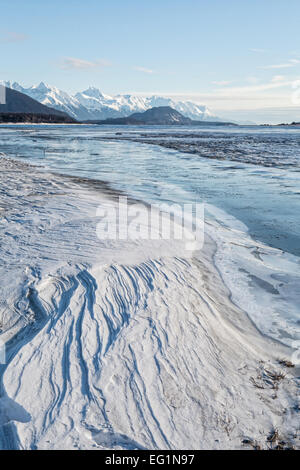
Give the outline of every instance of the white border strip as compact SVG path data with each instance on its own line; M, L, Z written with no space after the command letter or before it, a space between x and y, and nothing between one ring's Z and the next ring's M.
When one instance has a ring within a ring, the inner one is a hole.
M5 105L6 103L6 87L0 84L0 105Z

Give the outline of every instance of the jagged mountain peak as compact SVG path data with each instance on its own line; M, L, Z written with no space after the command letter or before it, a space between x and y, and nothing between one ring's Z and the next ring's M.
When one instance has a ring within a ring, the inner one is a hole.
M112 97L101 92L98 88L91 86L89 88L81 92L79 92L74 96L78 96L79 98L84 95L85 96L92 98L94 98L100 100L108 100L112 99Z
M49 85L42 81L39 83L40 84L36 86L37 89L42 90L47 90L52 87L49 86Z
M27 89L30 89L36 91L40 93L47 93L53 90L58 91L58 89L57 88L50 85L42 81L39 84L33 85Z

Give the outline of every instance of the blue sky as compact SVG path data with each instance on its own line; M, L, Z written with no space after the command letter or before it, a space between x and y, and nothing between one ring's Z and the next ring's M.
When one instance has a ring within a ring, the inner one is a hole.
M162 94L181 99L189 99L207 105L220 115L260 121L273 120L300 119L300 69L300 43L299 38L300 0L281 1L277 0L139 0L77 0L42 2L38 0L1 0L0 50L1 54L0 79L17 81L26 86L43 81L71 93L95 86L108 94L126 93L149 94Z

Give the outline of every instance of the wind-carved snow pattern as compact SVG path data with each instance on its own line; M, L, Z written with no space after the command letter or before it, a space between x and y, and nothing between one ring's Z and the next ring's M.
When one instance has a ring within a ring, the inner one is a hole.
M297 384L292 374L288 373L278 383L266 374L281 372L276 358L287 355L288 349L261 335L245 314L231 302L230 295L213 263L216 246L208 236L203 249L189 260L176 244L167 243L158 250L149 243L100 242L96 235L96 208L101 204L116 205L116 195L101 183L52 175L24 164L1 158L1 174L6 174L0 188L1 277L2 281L1 336L7 347L7 364L1 366L0 425L0 448L43 449L102 448L119 449L160 449L241 448L243 439L265 448L269 445L267 437L276 427L287 441L296 446L297 412L295 402Z

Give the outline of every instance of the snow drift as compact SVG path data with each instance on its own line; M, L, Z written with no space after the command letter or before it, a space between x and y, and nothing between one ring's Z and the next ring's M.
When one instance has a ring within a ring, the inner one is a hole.
M0 194L1 276L1 338L7 346L7 364L1 368L0 423L0 447L4 449L88 449L92 448L129 449L166 449L239 448L247 446L267 448L270 444L267 438L275 427L289 445L297 445L296 430L296 379L278 364L278 358L287 355L288 349L260 334L244 312L234 305L213 261L217 246L210 237L206 238L204 249L188 260L180 246L169 242L157 249L155 245L137 242L101 242L96 236L96 210L99 205L107 207L115 205L117 195L104 184L50 174L4 157L0 161L2 178Z

